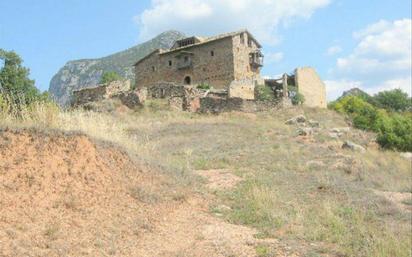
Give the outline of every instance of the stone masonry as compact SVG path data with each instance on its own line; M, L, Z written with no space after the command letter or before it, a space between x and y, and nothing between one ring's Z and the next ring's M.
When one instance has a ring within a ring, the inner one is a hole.
M304 105L310 107L327 108L326 91L325 85L313 67L304 67L295 69L295 83L299 93L300 93L305 97Z
M116 81L106 84L99 85L95 87L80 89L82 90L73 91L73 99L72 106L80 106L86 104L90 102L95 102L110 98L111 98L122 93L130 91L131 87L130 80L126 80L122 81Z
M191 85L207 84L216 88L226 88L232 81L237 80L259 78L260 70L263 64L263 56L260 50L261 46L247 30L224 34L209 38L193 37L177 41L172 49L164 50L158 49L139 61L135 65L135 70L136 84L138 88L151 86L161 81L173 82L178 84Z

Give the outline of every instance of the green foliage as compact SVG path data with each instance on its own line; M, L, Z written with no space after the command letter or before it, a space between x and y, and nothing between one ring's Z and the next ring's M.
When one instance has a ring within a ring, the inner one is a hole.
M34 80L29 79L29 69L22 66L22 60L19 55L12 51L9 52L2 49L0 49L0 60L4 60L4 66L0 70L0 91L3 95L3 100L8 99L9 103L15 106L27 105L37 100L41 95L37 88L34 85Z
M299 92L298 91L297 87L293 86L289 86L288 88L289 94L289 98L290 96L293 105L299 105L303 104L305 100L304 95Z
M393 114L391 116L387 115L381 115L376 125L378 130L377 142L382 146L386 148L393 149L397 149L403 151L412 151L412 119L409 115Z
M256 86L257 100L264 101L270 101L274 99L274 94L273 90L269 87L265 85L258 85Z
M211 87L210 85L205 83L202 83L198 85L197 88L198 89L208 90L212 88Z
M102 78L101 76L100 84L104 84L111 83L111 82L121 80L122 78L118 73L113 71L111 71L103 73Z
M366 130L371 130L378 133L377 141L382 147L390 149L397 149L403 151L412 151L412 116L407 113L400 114L398 113L387 112L386 110L380 109L367 102L360 97L354 96L347 96L330 104L329 108L333 109L341 113L349 115L352 120L355 127Z
M377 106L384 109L392 111L404 111L411 107L412 106L410 97L408 97L408 94L404 92L400 89L395 89L393 90L383 91L376 94L373 98Z

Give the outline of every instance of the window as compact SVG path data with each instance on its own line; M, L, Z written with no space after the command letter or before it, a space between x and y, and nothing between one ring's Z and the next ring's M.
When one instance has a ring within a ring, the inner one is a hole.
M240 43L243 44L244 44L244 35L242 32L240 35Z
M213 58L214 55L214 51L211 51L210 54Z
M248 47L252 47L252 40L250 39L248 39Z
M172 66L172 62L173 61L169 60L168 65L171 66Z
M184 56L184 62L188 62L189 58L188 56Z
M152 71L155 72L156 70L155 66L152 66Z

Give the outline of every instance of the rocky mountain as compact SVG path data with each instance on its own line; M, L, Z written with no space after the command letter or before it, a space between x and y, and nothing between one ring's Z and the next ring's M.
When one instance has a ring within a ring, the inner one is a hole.
M64 106L70 102L72 91L91 86L97 85L100 80L101 75L106 71L116 71L123 77L129 79L134 79L133 68L133 64L154 50L160 48L170 48L175 41L184 37L183 33L176 31L167 31L148 41L123 51L98 59L86 59L70 61L65 64L52 79L50 83L49 90L58 103Z
M349 90L343 92L342 96L339 98L343 98L350 95L351 96L368 97L370 97L371 96L362 90L358 88L353 88Z

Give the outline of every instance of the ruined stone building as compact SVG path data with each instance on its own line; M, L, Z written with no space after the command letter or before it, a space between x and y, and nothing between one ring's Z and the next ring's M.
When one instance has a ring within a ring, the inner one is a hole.
M217 113L225 111L236 111L253 112L283 108L289 106L303 95L304 99L303 104L310 107L326 108L326 92L324 84L314 69L310 67L296 68L292 74L284 74L278 77L263 79L260 74L264 57L261 51L261 44L246 30L228 33L206 38L194 36L176 41L170 49L157 49L135 63L135 89L131 89L130 84L120 81L107 85L103 85L74 92L73 106L88 106L88 102L99 101L107 99L118 99L128 107L141 106L147 98L166 98L172 108L194 112L210 112Z
M213 37L205 38L195 36L176 41L172 48L167 50L158 49L140 60L135 64L136 84L137 87L145 87L150 86L160 81L164 81L187 85L200 84L204 84L211 85L215 88L226 88L233 80L251 79L258 78L263 64L263 56L259 42L246 30L224 34Z
M243 30L207 38L194 36L176 41L170 49L157 49L134 64L136 89L131 90L130 83L121 81L73 92L74 100L72 106L87 106L89 102L94 102L113 98L118 99L127 106L142 105L146 98L165 98L174 109L184 110L194 112L206 112L239 111L252 112L284 107L292 105L292 99L299 94L304 96L304 102L305 106L326 108L326 96L325 85L312 67L296 68L293 73L269 79L263 79L260 75L264 57L261 51L261 45L247 30Z
M135 83L138 90L146 90L148 98L167 98L171 104L180 109L195 111L209 109L238 109L242 110L259 105L258 87L268 87L272 90L274 102L285 104L293 97L293 92L289 92L289 88L294 88L306 98L304 104L310 107L317 107L326 108L326 95L325 86L313 68L308 67L295 69L294 74L284 74L281 78L264 79L259 75L263 64L263 56L260 43L246 30L237 31L207 38L194 36L176 41L170 49L157 49L140 60L135 65ZM214 103L220 103L215 108ZM199 90L207 88L211 90Z

